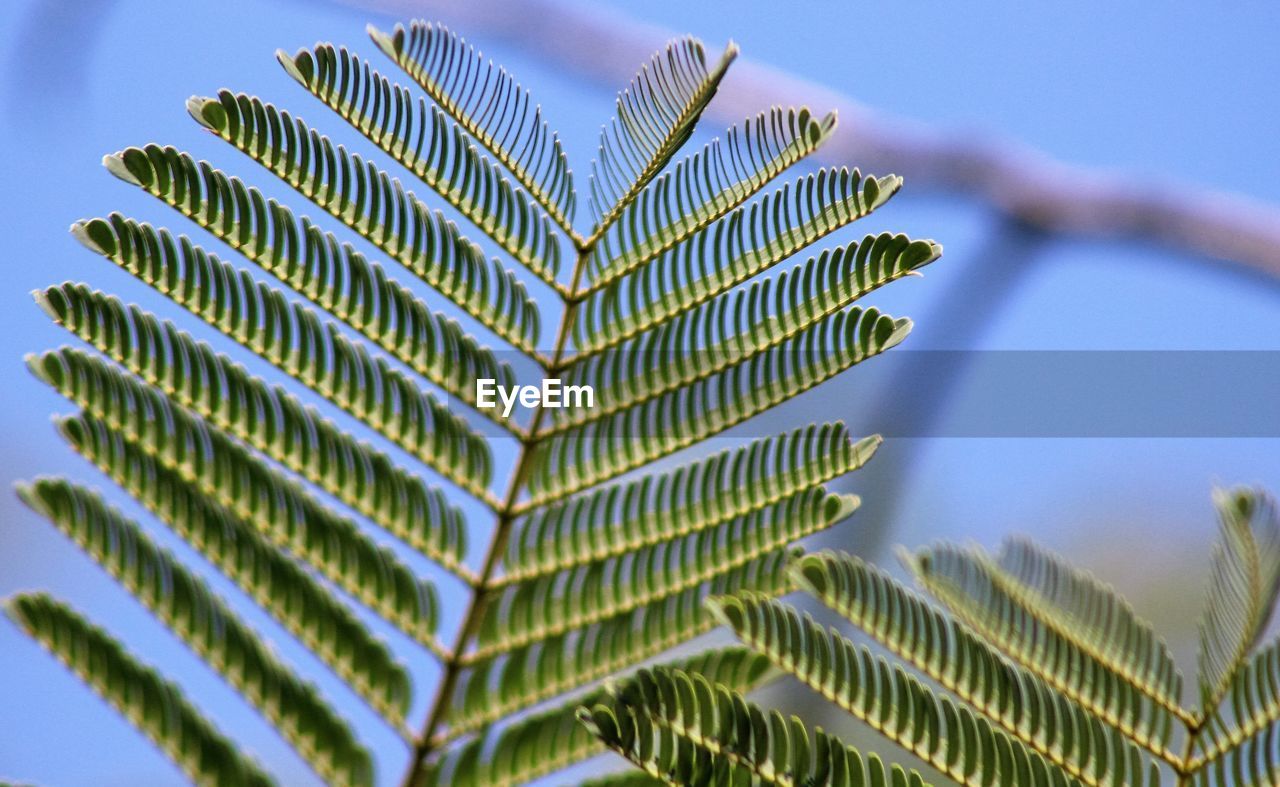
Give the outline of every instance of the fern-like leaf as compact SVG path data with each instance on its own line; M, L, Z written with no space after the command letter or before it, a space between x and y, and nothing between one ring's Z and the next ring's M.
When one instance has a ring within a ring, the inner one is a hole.
M708 67L702 43L691 37L671 42L648 62L617 98L615 119L602 129L599 146L590 181L591 202L596 221L593 237L597 237L617 219L621 212L666 165L690 136L702 112L714 96L731 63L737 57L738 49L731 41L717 63Z
M450 114L460 126L496 158L563 229L570 232L576 199L571 171L557 136L550 130L530 96L505 69L485 61L481 53L442 25L416 21L407 26L399 25L389 34L370 26L368 32L380 49L409 75L442 110Z
M779 666L831 701L956 782L971 787L984 787L995 783L1035 787L1063 784L1063 772L1032 750L969 709L933 692L911 674L845 639L834 629L827 630L779 601L746 594L712 601L716 613L749 645L767 655ZM1153 765L1145 774L1135 753L1132 761L1105 762L1102 770L1111 780L1102 783L1113 785L1158 785L1158 772ZM1080 784L1071 777L1066 783Z
M464 403L475 406L474 379L490 378L505 386L514 385L514 372L460 328L456 321L427 310L410 290L388 276L384 270L305 219L298 221L288 209L272 201L264 204L269 217L249 240L241 243L238 232L213 232L276 277L358 331L413 370ZM246 324L247 316L229 308L228 301L255 302L254 314L265 314L268 305L283 320L295 315L314 333L321 320L297 303L286 306L280 294L185 238L114 213L106 219L92 219L74 224L71 231L84 244L225 333L260 350L271 350L265 357L289 370L290 349L273 348L272 339L254 325ZM477 411L509 429L514 428L492 408ZM328 340L345 348L348 344L331 325ZM251 189L248 197L255 208L263 206L260 193Z
M1023 604L1000 583L989 560L978 553L941 544L905 558L921 584L959 618L1003 652L1090 711L1109 719L1122 719L1121 729L1130 731L1135 740L1169 741L1175 720L1188 717L1176 697L1170 696L1158 685L1137 682L1104 661Z
M514 787L604 751L604 747L576 718L579 705L591 705L604 699L605 691L598 688L585 695L555 707L529 714L489 737L477 737L466 745L458 748L428 772L427 783L463 787ZM747 692L771 680L777 674L763 656L738 646L710 651L679 660L672 666L704 676L709 680L741 692ZM502 758L484 760L483 752L491 746Z
M59 420L58 428L77 451L116 478L125 475L127 456L119 441L131 443L224 507L253 524L274 543L304 559L325 576L413 638L437 651L434 636L438 615L438 599L433 585L421 580L388 549L378 546L353 522L338 515L315 500L292 481L222 435L180 411L153 400L156 407L143 409L136 418L120 420L117 428L89 415Z
M440 213L430 211L388 175L318 135L303 137L317 172L304 169L304 163L279 158L273 167L298 179L283 178L363 236L477 320L517 348L532 354L538 339L538 315L523 285L497 262L484 259L483 251L459 234L457 228ZM258 191L204 162L198 162L174 148L149 145L142 148L128 148L104 159L111 173L147 191L208 228L219 224L225 234L234 233L242 246L263 235L270 215L267 201ZM290 147L282 145L280 156Z
M997 558L994 576L1022 603L1034 610L1036 617L1053 621L1056 630L1075 639L1082 649L1093 654L1135 683L1159 687L1164 696L1177 699L1182 696L1182 678L1166 645L1116 592L1086 572L1075 568L1026 539L1015 539L1006 542Z
M78 283L40 290L37 302L93 352L69 346L28 359L32 371L82 410L55 422L68 443L233 581L401 733L416 700L398 654L363 625L347 594L436 656L440 674L401 783L514 784L551 774L604 748L576 719L575 703L610 704L600 684L651 663L716 625L706 597L741 592L769 598L790 592L796 541L849 517L860 501L822 486L868 461L880 439L854 440L841 425L812 426L655 471L645 469L801 393L903 340L911 325L853 301L937 258L939 246L888 233L815 256L767 283L747 282L885 202L900 181L827 170L767 193L771 183L829 138L836 118L776 107L751 117L680 162L676 159L738 52L733 44L713 63L695 39L678 39L654 57L618 97L616 118L604 127L589 190L595 224L584 237L572 225L576 195L567 158L527 91L443 26L415 22L370 35L413 84L398 85L352 51L325 43L277 57L290 77L427 188L410 191L391 173L269 102L227 89L187 102L191 117L452 303L441 313L349 243L223 170L164 144L129 147L103 160L110 173L166 204L266 273L246 270L179 234L114 213L73 224L76 239L307 389L271 384L163 317ZM554 418L537 405L527 418L480 404L478 379L511 389L530 368L601 389L601 405L585 417ZM782 725L759 743L762 769L728 767L744 778L793 779L769 763L840 777L904 780L820 735L821 753L780 751L803 727ZM41 509L74 533L141 533L83 489L67 482L40 481ZM453 575L468 597L451 643L440 642L437 590L367 531L377 527ZM681 658L680 667L744 691L752 686L732 665L765 664L765 655L733 652ZM536 290L560 301L551 346L542 347L541 315L519 267L541 280ZM302 705L280 694L266 709L302 749ZM685 349L707 353L708 363L671 362L650 374L635 359ZM478 324L525 357L506 364L453 315ZM514 438L513 461L499 461L481 417ZM472 550L464 513L492 514L483 548ZM351 748L336 739L319 766L336 781ZM119 569L127 547L87 540L91 554ZM376 443L346 433L346 415L381 435ZM472 226L464 230L423 199L438 197ZM164 600L136 591L171 623ZM243 687L271 677L234 673ZM496 258L464 235L492 244ZM197 640L206 655L221 641Z
M799 110L776 107L726 131L723 140L717 139L676 165L670 172L659 176L631 202L594 247L590 273L594 286L602 286L630 272L714 222L747 199L790 166L816 150L834 132L836 121L834 112L818 120L805 108Z
M56 525L171 630L264 714L318 773L337 785L366 785L372 783L372 762L369 754L313 686L297 677L239 617L199 579L154 542L134 523L106 505L97 495L81 488L39 482L34 486L19 489L24 500Z
M290 55L280 51L276 56L288 73L308 90L441 196L515 259L525 265L547 283L554 284L561 267L560 240L551 222L523 192L514 188L493 163L477 152L469 137L438 108L415 96L406 88L394 84L358 56L344 49L325 44ZM223 92L218 97L226 112L246 113L246 100Z
M896 766L888 767L876 756L865 757L821 730L810 732L797 718L786 719L776 712L766 712L724 686L713 684L702 676L675 669L657 668L640 671L634 678L612 688L605 700L578 712L589 729L606 744L653 777L671 785L780 785L786 787L823 784L880 787L926 787L920 775Z
M157 745L197 784L207 787L267 787L275 783L254 760L244 754L192 705L181 689L132 656L116 639L63 603L42 592L15 596L6 601L7 614Z
M1145 759L1117 728L1118 720L1096 717L1030 673L1006 661L1003 656L968 628L942 614L884 573L848 554L821 553L806 556L792 568L798 585L849 620L899 658L976 710L1005 732L1086 785L1123 784L1140 781ZM1177 757L1159 742L1142 741L1164 759Z
M1270 499L1265 494L1252 490L1215 491L1215 500L1221 520L1220 538L1215 546L1210 583L1200 627L1200 661L1199 684L1203 716L1212 714L1238 673L1245 665L1248 655L1264 632L1280 593L1280 520Z

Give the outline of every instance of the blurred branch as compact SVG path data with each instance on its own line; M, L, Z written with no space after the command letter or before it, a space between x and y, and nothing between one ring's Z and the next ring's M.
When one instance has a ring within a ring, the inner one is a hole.
M815 155L828 163L896 173L907 177L914 191L924 187L982 199L1014 220L1050 233L1153 241L1175 250L1228 261L1280 278L1280 207L1225 192L1068 165L1030 147L1007 140L950 133L882 113L828 88L755 62L740 60L706 115L727 126L772 105L806 104L818 111L837 108L842 125L852 133L838 134ZM339 0L345 4L401 17L432 15L463 30L522 49L552 65L613 88L627 83L640 63L675 33L594 7L571 8L553 0Z
M43 117L42 113L24 113L18 108L33 100L46 101L76 97L83 91L90 66L91 50L96 43L116 0L44 0L33 4L20 15L7 79L9 116L12 123L28 124Z
M979 348L1007 305L1013 302L1049 238L1048 234L1011 219L997 222L983 243L972 252L962 252L965 275L953 278L927 317L913 328L913 340L937 347L942 336L947 347ZM915 436L932 435L948 415L948 403L954 400L969 373L974 355L960 352L940 364L936 354L907 352L900 356L901 363L882 385L879 396L869 398L871 406L851 409L847 416L853 434L884 432ZM831 531L816 538L820 545L854 550L863 555L883 555L894 524L900 521L899 508L911 486L911 477L925 443L921 439L908 440L896 439L885 442L875 459L848 480L863 497L856 528L837 534ZM894 396L894 392L911 391L912 396Z

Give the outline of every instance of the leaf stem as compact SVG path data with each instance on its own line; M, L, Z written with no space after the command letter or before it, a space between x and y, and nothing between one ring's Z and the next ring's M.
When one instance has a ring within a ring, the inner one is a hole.
M519 499L545 412L540 403L534 409L530 426L519 447L516 462L504 499L498 508L494 534L487 549L481 570L471 583L471 597L455 642L443 664L443 676L420 734L414 740L410 764L401 782L401 787L414 787L423 774L426 761L438 740L436 733L443 721L460 675L469 663L466 653L467 644L475 634L483 617L487 597L494 588L493 576L512 529L515 520L524 509L519 506ZM567 349L570 328L580 300L565 297L564 307L551 356L544 369L558 367ZM568 292L576 292L591 252L591 245L572 235L577 255Z

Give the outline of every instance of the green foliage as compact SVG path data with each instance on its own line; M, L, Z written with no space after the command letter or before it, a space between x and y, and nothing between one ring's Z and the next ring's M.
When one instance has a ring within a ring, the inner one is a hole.
M238 752L234 744L220 733L188 702L181 689L129 654L119 642L66 605L43 593L17 595L7 601L7 614L157 744L196 784L257 787L274 783L256 762Z
M673 457L902 342L912 325L857 301L939 258L940 245L887 232L819 250L770 278L774 269L888 202L901 179L825 169L772 186L835 132L836 117L788 107L767 108L677 161L738 53L733 44L716 60L693 38L670 42L619 95L584 189L593 223L574 228L579 190L561 145L531 95L508 73L442 26L416 22L370 36L409 81L403 86L348 49L325 44L276 57L287 74L374 152L371 157L267 101L228 89L187 101L192 119L325 215L323 224L233 175L168 144L138 144L104 157L105 168L225 247L214 252L186 235L117 213L76 221L71 232L84 246L195 317L190 326L77 282L37 290L36 303L79 343L28 357L30 371L80 410L55 421L66 442L160 523L133 522L90 488L62 479L36 480L20 493L244 696L326 782L369 785L377 770L357 728L222 597L217 585L159 546L151 527L169 528L306 647L411 747L404 784L515 785L552 774L611 748L649 758L653 774L723 733L725 745L685 775L792 784L794 768L813 778L915 787L921 779L759 710L750 729L705 729L677 702L656 715L627 715L601 682L637 674L654 686L708 693L725 713L749 707L740 695L779 675L770 652L690 645L720 620L703 602L743 592L763 601L794 589L795 542L851 517L861 501L823 486L869 461L880 438L855 439L840 423L804 426L689 459ZM226 784L270 782L172 686L66 607L44 596L19 596L10 606L22 626L77 671L199 782ZM479 406L476 379L525 384L530 370L596 389L592 409L510 414ZM468 598L456 631L441 631L441 601ZM660 751L633 750L638 729L665 735ZM409 666L429 659L435 685L413 686ZM382 640L372 616L408 635L404 647ZM608 714L578 708L612 705L619 721L601 742ZM194 330L239 347L222 353ZM618 773L601 783L636 784L634 773ZM428 306L423 286L442 298L443 311Z
M1025 785L1252 787L1275 784L1280 772L1280 643L1257 648L1276 602L1280 519L1264 492L1240 489L1216 494L1222 521L1201 626L1200 707L1181 705L1182 679L1164 643L1113 589L1026 540L1012 539L995 558L976 548L938 545L905 555L905 562L945 611L857 557L832 551L806 555L791 563L794 583L872 640L883 656L777 598L746 590L707 600L711 609L746 645L958 786ZM649 775L669 784L863 784L853 775L811 777L813 761L796 743L809 734L800 719L772 715L766 727L761 710L707 679L660 667L610 684L599 701L584 704L579 712L598 737ZM814 758L819 765L845 746L817 731ZM764 745L786 729L793 764Z

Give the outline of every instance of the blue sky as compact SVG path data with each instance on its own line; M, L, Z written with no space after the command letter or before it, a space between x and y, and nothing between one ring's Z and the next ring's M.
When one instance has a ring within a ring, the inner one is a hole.
M623 14L702 37L714 48L733 37L747 56L826 83L874 107L960 132L1001 135L1037 146L1064 161L1112 168L1172 184L1210 186L1280 203L1280 114L1275 85L1280 69L1280 7L1272 3L1044 3L797 2L698 3L639 0L609 4ZM8 67L0 91L0 157L7 274L0 289L0 369L6 381L0 419L0 475L6 481L59 472L106 484L70 455L48 425L48 416L71 408L25 373L21 356L67 341L33 306L29 290L68 279L87 281L172 316L176 311L79 247L65 231L72 220L119 210L178 227L177 220L103 171L100 156L130 144L169 142L255 178L245 161L193 125L183 108L186 97L226 87L258 94L338 129L276 66L272 53L330 39L375 55L362 31L371 14L332 3L296 0L76 3L21 0L0 5L0 56ZM1208 492L1213 483L1258 482L1280 491L1280 441L1273 439L973 439L892 440L881 458L899 470L899 504L891 510L891 539L913 544L944 537L994 543L1007 531L1029 532L1104 572L1181 642L1198 596L1213 521ZM905 282L874 302L917 319L913 348L1033 350L1280 350L1280 286L1154 247L1067 239L1030 247L1002 245L991 237L999 222L983 205L911 193L911 185L881 220L885 226L942 241L948 256L922 280ZM10 625L0 620L0 777L52 785L179 784L177 772L124 723ZM0 595L28 587L50 587L120 634L209 704L217 721L293 784L312 778L263 723L48 525L6 496L0 502ZM611 94L468 34L532 88L584 174L599 127L612 110ZM986 329L971 336L944 318L952 285L964 277L1009 276L1007 297ZM383 781L390 783L404 759L398 743L330 679L321 687L354 716L369 744L384 755ZM816 393L788 413L802 419L811 408L852 419L885 393L851 384ZM304 670L318 672L314 662L261 616L252 616ZM1227 380L1197 380L1207 409ZM875 517L878 490L853 482ZM991 254L1017 254L1016 267L986 264ZM1161 567L1184 579L1171 587L1156 574ZM956 397L981 395L961 385Z

